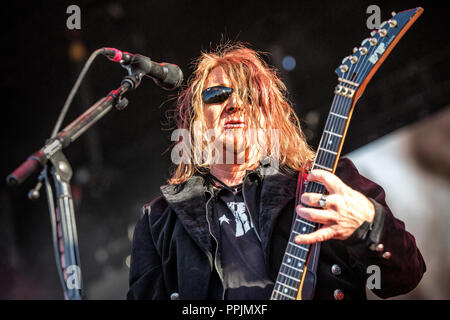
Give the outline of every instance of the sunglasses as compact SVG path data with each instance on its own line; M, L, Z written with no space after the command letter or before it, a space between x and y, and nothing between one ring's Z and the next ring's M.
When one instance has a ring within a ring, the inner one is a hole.
M231 88L223 86L213 86L215 87L210 87L203 91L202 94L202 98L204 103L206 104L210 104L221 103L225 101L230 97L233 92L233 88Z

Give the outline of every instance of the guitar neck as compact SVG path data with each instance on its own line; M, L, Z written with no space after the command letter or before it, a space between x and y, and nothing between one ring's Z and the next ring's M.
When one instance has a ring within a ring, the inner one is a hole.
M316 230L319 226L318 224L296 216L293 222L290 236L272 294L271 300L296 300L301 292L301 284L308 264L308 260L310 253L311 245L300 245L295 243L294 239L296 235L310 233ZM341 84L336 87L335 96L321 138L312 169L320 169L334 172L339 158L340 153L351 116L352 98L344 95L343 96L341 87L349 84ZM307 182L305 185L305 192L326 193L326 189L322 184L315 182Z

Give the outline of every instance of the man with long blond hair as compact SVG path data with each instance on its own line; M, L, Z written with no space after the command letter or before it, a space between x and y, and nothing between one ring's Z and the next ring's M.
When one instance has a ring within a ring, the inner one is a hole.
M311 258L317 262L315 268L311 268L307 283L309 298L326 299L366 299L367 266L376 265L381 269L381 284L371 288L379 296L384 298L409 292L418 284L426 268L413 236L406 231L403 222L395 218L386 204L383 188L361 176L349 159L340 159L335 174L324 170L307 170L316 155L305 141L297 115L286 98L286 88L273 69L268 66L257 52L242 44L227 44L212 52L202 53L186 88L179 94L175 116L177 127L171 138L176 142L171 153L174 169L167 185L161 187L161 196L144 206L134 233L128 299L270 299L290 233L291 224L296 212L302 218L321 224L321 228L309 234L296 235L296 244L321 244L320 254ZM323 183L329 193L325 199L316 193L302 193L300 206L294 207L298 177L307 176L307 180Z

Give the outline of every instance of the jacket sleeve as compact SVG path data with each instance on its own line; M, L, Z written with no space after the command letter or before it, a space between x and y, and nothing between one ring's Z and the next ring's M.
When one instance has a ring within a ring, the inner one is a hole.
M167 294L164 284L161 259L155 247L149 223L150 213L152 207L151 203L146 205L142 208L142 212L136 225L133 237L129 278L129 289L127 296L127 300L148 299L167 299Z
M370 288L378 297L385 298L407 293L417 286L426 270L425 262L416 244L415 239L410 233L406 231L404 222L394 217L385 200L385 193L382 187L360 175L353 163L348 158L341 158L335 173L349 186L365 195L375 206L375 217L373 223L365 222L345 241L349 254L356 262L367 277L372 275L367 273L368 267L372 266L371 270L380 270L380 281L372 280Z

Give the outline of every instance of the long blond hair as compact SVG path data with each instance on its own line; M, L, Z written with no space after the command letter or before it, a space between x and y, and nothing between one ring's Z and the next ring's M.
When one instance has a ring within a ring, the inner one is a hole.
M310 161L314 158L314 153L307 143L300 126L300 122L291 104L286 98L287 88L277 75L276 70L272 68L261 58L260 54L241 43L222 45L212 52L202 52L200 57L194 62L195 70L189 78L187 86L178 96L174 116L177 129L187 129L192 143L194 136L203 134L195 130L202 130L206 127L203 109L202 92L209 74L215 67L221 67L229 77L234 88L240 88L236 91L241 101L246 101L245 113L253 127L262 129L277 129L279 136L279 166L286 166L294 170L300 170ZM176 165L169 180L169 184L181 184L197 172L204 173L209 167L208 163L197 163L193 161L187 163L182 162ZM192 157L195 153L204 152L199 144L191 143L189 152ZM265 119L265 128L261 127L261 112ZM201 123L201 126L194 126L194 122Z

